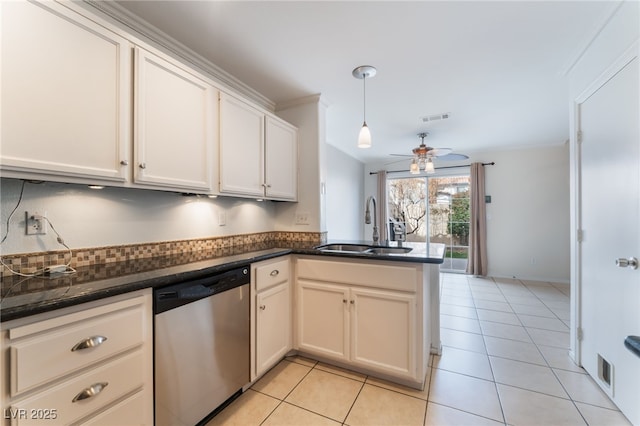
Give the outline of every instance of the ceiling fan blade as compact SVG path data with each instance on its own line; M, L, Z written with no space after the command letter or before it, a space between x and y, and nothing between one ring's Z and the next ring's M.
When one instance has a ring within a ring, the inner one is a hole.
M451 153L452 151L452 149L448 148L435 148L431 150L430 150L429 154L432 156L439 157L447 155Z
M385 166L388 165L404 162L406 162L408 165L410 161L405 158L402 159L400 159L384 163Z
M415 155L409 154L395 154L391 153L393 154L389 154L390 156L403 157L410 158L414 156Z
M467 155L455 153L451 153L442 156L438 156L438 160L448 161L465 160L469 158Z

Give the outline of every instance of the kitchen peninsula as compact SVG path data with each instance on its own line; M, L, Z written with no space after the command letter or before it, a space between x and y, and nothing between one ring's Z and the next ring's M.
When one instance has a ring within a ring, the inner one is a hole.
M152 424L153 378L153 317L151 295L153 289L225 271L243 265L251 265L251 382L256 380L285 355L272 357L264 350L274 347L288 354L297 353L417 388L423 387L429 353L439 353L439 265L443 260L443 247L439 245L415 245L412 251L402 255L328 252L315 249L315 244L269 241L248 246L244 245L197 253L147 258L78 268L77 274L55 278L27 278L6 275L2 280L2 333L3 409L8 413L26 413L41 406L53 407L59 420L74 422L110 418L137 413L142 423ZM259 332L267 328L264 322L271 320L268 294L272 288L284 289L284 307L290 314L284 328L284 346L270 344ZM105 342L83 351L70 352L66 346L86 337L101 342ZM74 396L101 393L100 397L88 397L82 406L71 402ZM33 365L49 365L43 373ZM88 380L98 384L82 390ZM261 355L262 362L256 361L256 352ZM60 392L72 397L55 397ZM127 371L140 371L136 374L121 374ZM84 361L77 362L78 352Z

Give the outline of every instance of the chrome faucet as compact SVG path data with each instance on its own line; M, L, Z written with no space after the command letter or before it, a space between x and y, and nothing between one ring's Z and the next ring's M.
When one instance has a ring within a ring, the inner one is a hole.
M374 245L378 245L379 241L378 223L377 216L376 200L373 196L369 196L366 201L365 220L365 224L371 224L370 203L373 202L373 212L374 216L373 227L373 233L372 237Z

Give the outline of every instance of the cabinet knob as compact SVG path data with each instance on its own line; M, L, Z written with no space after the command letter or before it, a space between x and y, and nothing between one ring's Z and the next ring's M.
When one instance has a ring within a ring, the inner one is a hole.
M355 305L355 300L351 300L350 303L350 304Z
M346 305L347 301L346 299L345 299L343 299L343 303L345 303Z
M98 336L93 336L85 339L79 342L72 347L71 351L73 352L98 346L105 342L108 339L104 336Z
M128 160L121 160L120 163L123 166L128 166L129 164Z
M260 305L260 310L265 310L266 308L266 306L264 305Z
M279 275L279 270L276 269L276 270L271 271L270 275L273 277L277 277L275 276Z
M139 166L140 169L146 169L146 164L144 163L140 163Z
M72 403L93 397L99 394L108 384L108 382L102 382L100 383L96 383L87 388L86 388L79 393L73 398Z

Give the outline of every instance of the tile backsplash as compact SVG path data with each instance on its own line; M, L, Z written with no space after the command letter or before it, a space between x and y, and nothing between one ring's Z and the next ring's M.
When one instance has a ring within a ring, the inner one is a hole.
M321 244L326 241L327 234L322 232L289 232L273 231L259 233L235 235L207 238L114 246L78 249L72 250L71 254L67 250L9 255L2 258L3 262L14 270L24 274L30 274L52 265L67 264L71 255L70 267L74 268L104 264L123 261L186 253L208 252L219 249L240 246L247 246L274 241L285 243L297 243L304 242ZM2 264L0 272L0 277L14 274Z

